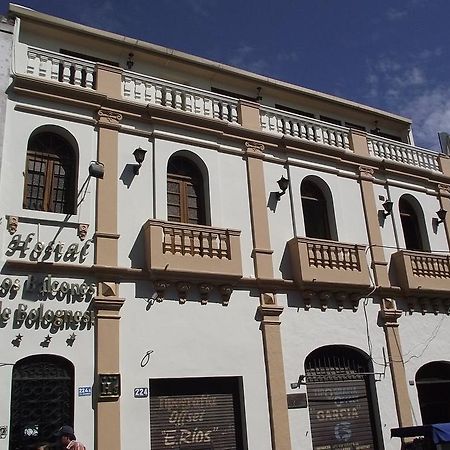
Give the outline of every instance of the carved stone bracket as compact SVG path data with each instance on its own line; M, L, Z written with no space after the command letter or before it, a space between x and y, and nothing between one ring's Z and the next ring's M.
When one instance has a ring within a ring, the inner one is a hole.
M219 290L221 295L222 301L222 305L224 306L228 306L231 295L233 291L232 287L229 285L223 285L219 287Z
M122 120L123 116L119 113L115 111L107 109L99 109L97 115L98 113L98 119L100 123L104 123L117 125Z
M374 169L370 167L364 166L359 166L358 171L359 169L359 174L360 178L365 180L372 181L374 176Z
M176 284L176 288L179 296L179 301L180 305L185 303L187 298L187 294L191 286L188 282L181 281Z
M450 197L450 185L444 184L438 184L437 186L439 195L445 197Z
M259 156L259 157L263 156L263 153L265 148L264 144L256 142L250 141L246 141L244 145L245 145L246 149L246 154L252 156Z
M212 286L208 284L204 283L203 283L199 285L198 288L200 295L201 303L202 305L206 305L208 302L209 295L211 290L212 290Z
M17 231L19 222L19 218L16 216L12 216L8 215L10 216L6 216L7 220L7 231L12 235L16 233Z
M345 293L341 292L335 295L336 301L337 309L340 313L344 308L345 302L347 301L348 297L349 296Z
M78 226L78 236L81 241L84 241L87 235L89 227L89 224L83 223L79 223Z
M398 325L397 321L402 315L402 311L398 309L395 300L391 299L383 299L380 312L380 316L383 322L384 322L384 326L391 327L397 327Z
M113 297L117 295L117 287L115 282L100 282L98 286L98 290L100 295L106 297Z
M309 310L312 306L311 302L316 296L316 294L312 291L306 291L303 293L303 297L304 305L305 310Z
M157 294L156 299L157 302L161 302L164 300L165 296L165 292L169 286L170 284L166 281L161 280L157 280L153 282L154 288Z
M328 302L329 302L331 298L331 294L329 292L323 291L325 292L321 292L319 296L320 302L320 306L322 311L326 311L328 306Z

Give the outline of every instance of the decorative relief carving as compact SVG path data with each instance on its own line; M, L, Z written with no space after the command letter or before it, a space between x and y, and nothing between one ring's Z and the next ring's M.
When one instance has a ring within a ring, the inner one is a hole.
M303 297L304 305L305 310L308 310L312 307L311 303L314 298L315 298L316 294L312 291L306 291L303 293Z
M102 109L98 110L98 117L99 121L107 122L108 123L113 124L117 124L121 121L123 117L122 114L118 113L118 112L106 109Z
M233 291L232 287L229 285L223 285L219 287L219 290L221 295L222 301L222 305L224 306L228 306L231 295Z
M212 290L212 286L208 284L204 283L203 283L199 285L198 288L200 295L201 303L202 305L206 305L208 302L209 295L211 290Z
M325 292L321 292L319 296L321 308L322 311L326 311L328 306L328 302L330 301L331 297L331 293L324 291Z
M161 302L164 300L165 296L165 292L169 286L169 282L161 280L157 280L153 282L153 283L157 296L156 295L156 300L157 302Z
M16 233L18 228L19 218L16 216L7 216L7 231L12 235Z
M176 286L179 297L179 301L180 305L185 303L187 298L187 294L190 288L190 283L182 281L181 281L176 284Z
M265 148L264 144L259 143L251 141L247 141L245 142L246 152L249 154L259 155L263 155L264 150Z
M262 300L263 304L269 305L273 305L276 304L276 300L274 294L269 293L266 293L262 294Z
M121 393L121 389L120 374L99 374L99 399L103 400L110 399L115 399L119 398Z
M116 288L116 284L113 282L100 282L99 285L99 291L101 296L105 297L109 297L116 296L117 292Z
M446 197L450 197L450 185L444 184L438 184L438 191L439 195Z
M81 223L79 223L78 228L78 236L81 241L84 241L87 235L89 227L89 224Z
M358 171L359 169L359 174L361 179L372 180L374 175L374 169L370 167L366 166L359 166Z
M340 313L344 308L345 302L347 301L348 297L348 295L347 294L343 292L340 292L335 294L336 301L337 307L337 309Z

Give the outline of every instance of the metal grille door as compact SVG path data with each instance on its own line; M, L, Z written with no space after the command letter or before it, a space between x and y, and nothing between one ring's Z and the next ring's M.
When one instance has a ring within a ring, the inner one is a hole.
M313 448L317 450L330 450L377 449L373 421L373 409L369 386L368 364L362 355L351 349L331 346L316 350L306 360L306 376Z
M53 434L63 425L73 425L73 408L74 372L72 364L68 361L62 358L54 356L32 356L20 361L14 366L13 373L11 404L11 421L10 450L19 450L33 447L36 443L50 440Z

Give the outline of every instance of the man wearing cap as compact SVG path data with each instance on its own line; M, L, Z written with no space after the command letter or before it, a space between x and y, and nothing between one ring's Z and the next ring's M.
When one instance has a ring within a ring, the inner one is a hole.
M86 447L81 443L77 441L75 436L73 428L67 425L65 425L60 428L56 434L59 439L63 449L72 450L86 450Z

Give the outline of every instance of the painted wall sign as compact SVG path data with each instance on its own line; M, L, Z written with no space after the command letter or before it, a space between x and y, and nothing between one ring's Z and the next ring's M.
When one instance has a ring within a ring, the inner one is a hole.
M148 388L144 387L140 387L142 388L134 388L134 397L137 398L147 398L148 396Z
M49 274L44 277L40 277L35 275L29 275L24 284L24 293L33 293L38 294L40 299L56 298L59 300L67 299L68 303L77 301L81 302L85 301L89 303L96 292L96 283L76 283L65 281L57 281L52 279L52 275ZM12 299L22 287L20 280L7 277L0 281L0 297L4 297L9 294Z
M89 329L95 323L95 315L94 311L87 311L60 309L56 310L45 308L42 303L37 307L29 309L29 305L21 303L13 310L9 307L4 307L0 300L0 328L5 326L8 322L12 321L13 328L17 329L22 327L39 329L40 328L50 328L54 331L65 328L77 329L81 330L85 328Z
M84 386L82 387L78 387L78 396L80 397L91 396L92 394L92 387L88 386Z
M7 247L5 254L9 257L15 256L21 259L28 259L34 262L76 262L83 263L89 253L90 246L93 242L92 238L88 240L82 245L78 243L71 243L66 247L66 243L51 241L47 243L40 241L33 244L35 233L29 233L24 239L21 234L14 235Z

